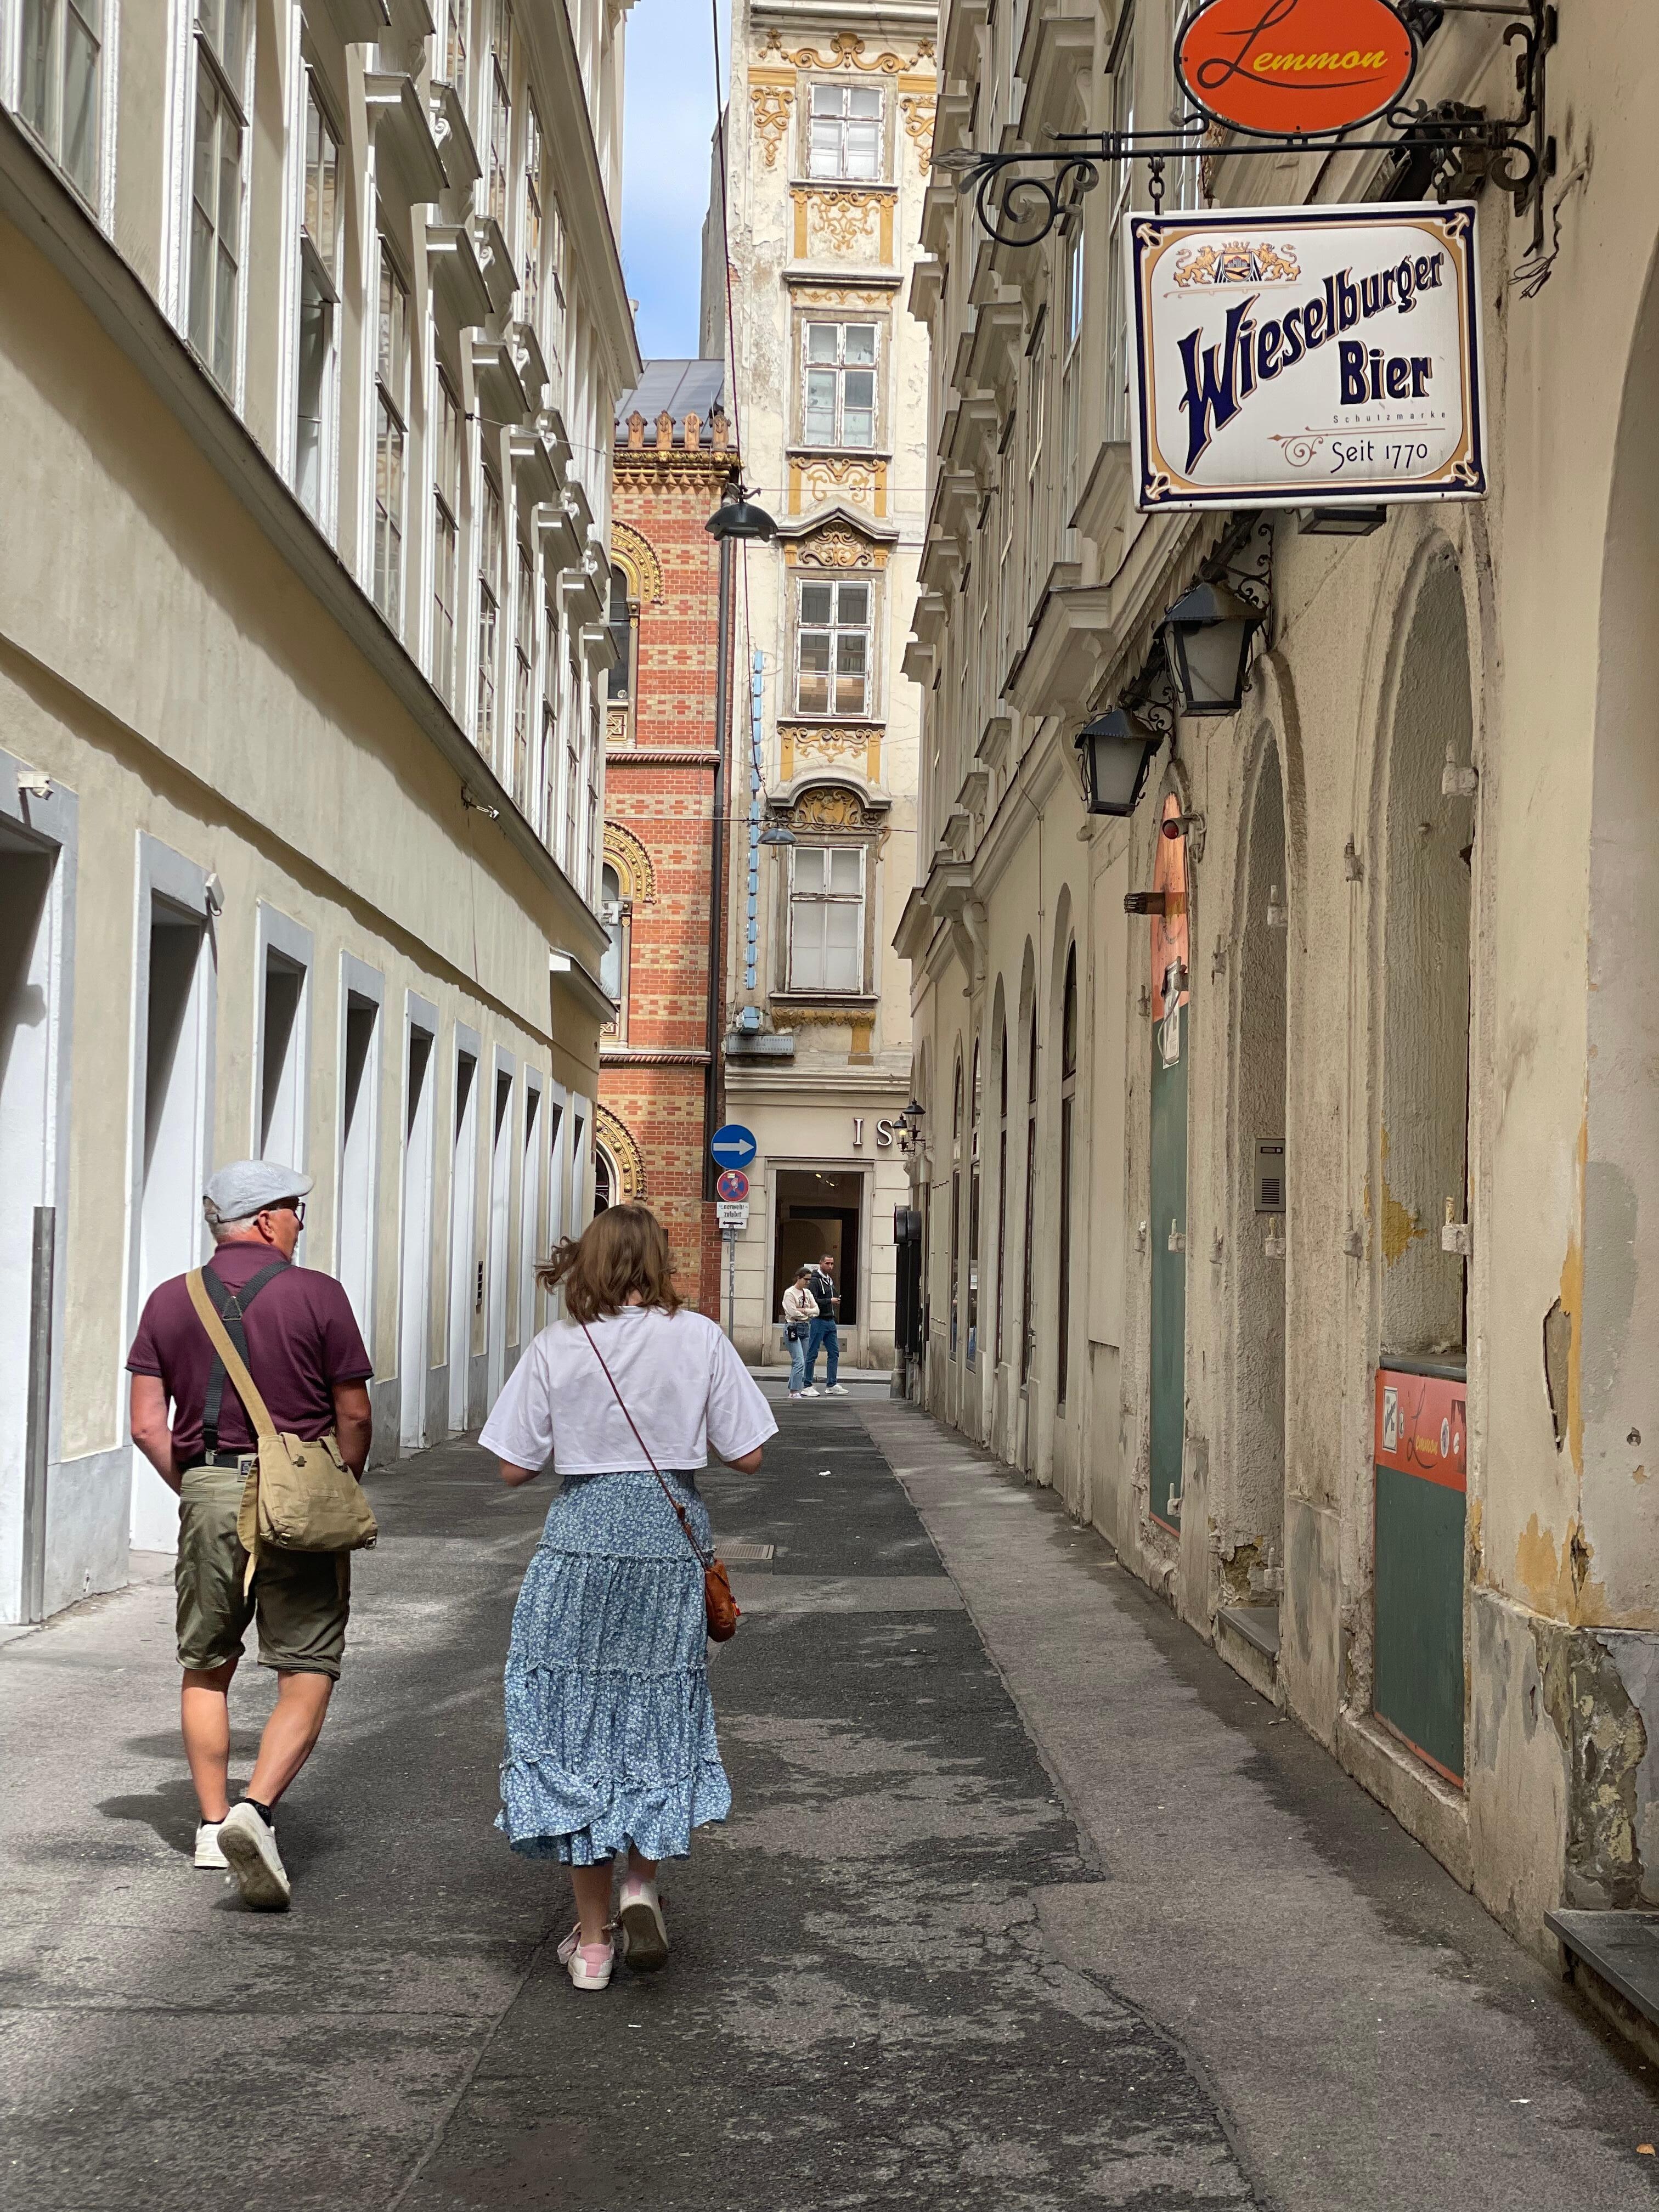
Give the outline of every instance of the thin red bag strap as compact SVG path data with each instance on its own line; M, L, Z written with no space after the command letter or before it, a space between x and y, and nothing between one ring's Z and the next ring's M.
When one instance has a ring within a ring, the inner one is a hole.
M605 1374L617 1403L680 1523L682 1530L699 1562L707 1570L710 1563L704 1556L691 1531L687 1514L667 1485L631 1414L613 1376L586 1323L583 1322L580 1326Z

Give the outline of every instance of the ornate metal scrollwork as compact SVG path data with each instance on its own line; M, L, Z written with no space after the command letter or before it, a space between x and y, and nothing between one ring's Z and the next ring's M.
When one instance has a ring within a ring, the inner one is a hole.
M1154 206L1162 200L1164 170L1170 164L1194 157L1209 163L1269 153L1326 155L1358 151L1432 155L1432 188L1443 200L1455 185L1492 180L1511 198L1517 216L1533 210L1534 254L1543 247L1543 179L1554 169L1554 143L1545 131L1545 59L1558 34L1556 7L1545 0L1432 0L1435 21L1446 14L1512 14L1502 37L1515 51L1520 114L1504 119L1455 102L1399 102L1376 122L1354 128L1394 134L1358 136L1346 132L1240 137L1234 143L1218 143L1208 122L1195 121L1171 130L1053 134L1054 149L988 153L958 147L937 158L935 167L955 175L959 191L973 191L979 225L997 243L1022 249L1039 244L1098 182L1101 165L1146 161Z

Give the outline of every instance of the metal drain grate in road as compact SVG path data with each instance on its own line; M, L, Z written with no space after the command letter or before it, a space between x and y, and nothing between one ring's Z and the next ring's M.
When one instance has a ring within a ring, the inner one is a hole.
M728 1565L755 1565L771 1561L775 1555L775 1546L769 1543L738 1542L720 1547L720 1557Z

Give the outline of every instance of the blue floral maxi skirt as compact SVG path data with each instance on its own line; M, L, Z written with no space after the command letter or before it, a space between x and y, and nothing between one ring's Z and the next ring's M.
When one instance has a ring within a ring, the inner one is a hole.
M568 1476L550 1509L516 1603L505 1678L506 1739L498 1826L519 1853L586 1866L607 1859L632 1844L651 1859L687 1856L692 1828L726 1818L732 1796L719 1752L707 1679L703 1573L654 1474L648 1471ZM690 1474L667 1475L705 1552L712 1547L708 1515Z

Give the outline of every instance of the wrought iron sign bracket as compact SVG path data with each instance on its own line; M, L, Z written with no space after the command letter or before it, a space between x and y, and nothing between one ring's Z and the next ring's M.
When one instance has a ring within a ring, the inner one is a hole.
M1455 188L1471 190L1489 180L1510 195L1517 217L1532 211L1534 254L1544 246L1543 180L1555 169L1555 143L1546 125L1546 59L1559 34L1554 0L1407 0L1400 11L1418 32L1431 30L1449 14L1507 17L1502 40L1513 48L1520 112L1501 119L1455 102L1396 102L1371 122L1344 131L1270 136L1242 133L1220 143L1213 124L1204 118L1171 129L1053 134L1053 149L983 153L959 147L940 155L935 166L955 176L958 191L973 193L979 226L994 242L1014 248L1033 247L1047 237L1099 182L1102 166L1146 161L1151 206L1161 208L1169 165L1195 159L1208 164L1267 154L1336 155L1354 151L1432 156L1431 191L1443 203Z

